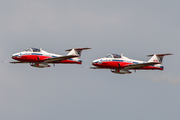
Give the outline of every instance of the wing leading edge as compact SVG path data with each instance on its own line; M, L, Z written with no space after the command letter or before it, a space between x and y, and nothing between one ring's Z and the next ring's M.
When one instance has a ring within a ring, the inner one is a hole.
M8 62L13 64L24 63L31 63L29 62L24 62L19 61L15 62Z
M71 55L67 55L69 56L64 56L52 58L49 58L43 61L46 63L58 61L69 59L76 57L77 57L79 56Z

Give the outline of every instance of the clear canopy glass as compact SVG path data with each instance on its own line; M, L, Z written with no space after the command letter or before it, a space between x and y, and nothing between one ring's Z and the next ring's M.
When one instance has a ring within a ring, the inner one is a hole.
M121 58L121 55L115 54L109 54L104 58Z
M31 52L41 52L41 50L37 48L28 48L24 51Z

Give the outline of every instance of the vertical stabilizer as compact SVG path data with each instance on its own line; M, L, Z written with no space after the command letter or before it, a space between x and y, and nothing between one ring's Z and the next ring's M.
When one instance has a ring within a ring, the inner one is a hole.
M78 57L80 60L82 50L92 49L90 48L72 48L74 49L69 49L65 51L71 51L66 55L75 55L80 57Z
M174 55L170 53L167 54L159 54L147 55L148 57L151 56L152 56L148 62L157 62L162 63L163 59L164 56L167 55Z

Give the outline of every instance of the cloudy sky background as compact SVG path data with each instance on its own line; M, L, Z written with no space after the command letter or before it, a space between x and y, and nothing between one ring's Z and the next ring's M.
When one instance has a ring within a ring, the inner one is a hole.
M84 51L82 54L83 65L58 65L43 69L34 68L27 64L21 64L17 65L0 62L0 69L1 74L0 81L0 120L37 120L42 119L47 120L51 119L78 120L121 120L150 120L155 119L162 120L167 119L180 120L180 98L179 94L180 88L179 61L180 27L180 9L179 7L180 1L158 0L145 1L141 0L132 1L126 0L116 1L118 0L93 0L89 1L77 0L50 0L52 1L44 0L0 0L0 57L1 61L13 61L10 56L15 52L19 52L29 47L40 47L49 52L65 55L67 54L66 49L81 47L90 47L93 49ZM84 66L90 66L93 60L104 56L109 53L115 53L119 54L124 53L124 55L130 58L146 61L150 59L145 55L156 53L172 53L175 55L165 57L163 63L165 67L164 71L140 71L127 75L112 74L109 70L93 70L81 67Z

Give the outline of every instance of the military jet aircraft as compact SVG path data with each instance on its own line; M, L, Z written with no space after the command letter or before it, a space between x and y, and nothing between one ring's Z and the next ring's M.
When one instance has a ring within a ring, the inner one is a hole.
M170 53L166 54L157 54L149 55L147 56L152 56L149 61L145 62L146 61L142 61L130 59L124 56L123 55L122 53L121 55L115 54L108 54L106 57L94 60L92 63L95 67L89 67L92 69L110 69L112 73L123 74L129 74L132 72L128 70L159 70L163 70L164 67L162 65L163 57L167 55L173 55Z
M11 62L9 62L14 64L23 63L31 63L29 64L33 67L43 68L46 67L50 67L49 63L50 64L57 64L61 63L72 64L81 64L82 62L81 58L80 60L82 50L92 49L90 48L79 48L69 49L65 51L71 51L66 55L60 55L47 52L41 49L35 48L27 48L25 51L19 52L12 55L11 58L18 61Z

